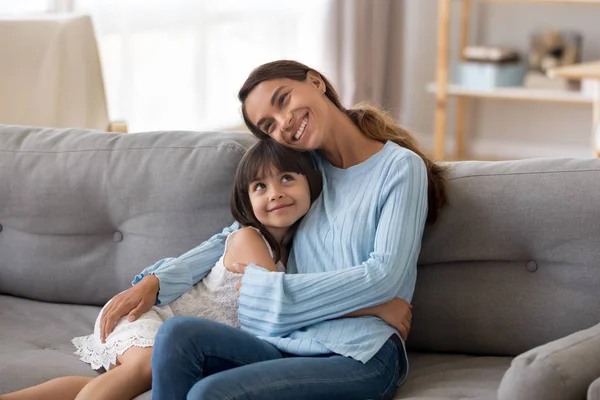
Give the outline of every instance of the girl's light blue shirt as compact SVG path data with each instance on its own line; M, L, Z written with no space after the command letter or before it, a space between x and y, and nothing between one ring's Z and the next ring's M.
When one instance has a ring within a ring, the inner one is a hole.
M427 212L427 171L423 160L413 152L388 140L381 150L362 163L346 169L336 168L320 155L315 154L315 162L323 176L323 191L303 220L297 232L288 262L286 274L271 272L252 264L246 268L239 299L239 319L243 329L273 344L283 351L299 355L312 355L335 353L354 358L364 363L371 359L396 330L377 317L339 318L351 312L386 302L397 296L411 302L416 280L416 268ZM164 259L147 268L134 279L134 284L148 274L154 274L160 279L160 291L157 302L163 304L171 302L204 277L223 253L225 237L240 226L235 223L207 241L178 258Z

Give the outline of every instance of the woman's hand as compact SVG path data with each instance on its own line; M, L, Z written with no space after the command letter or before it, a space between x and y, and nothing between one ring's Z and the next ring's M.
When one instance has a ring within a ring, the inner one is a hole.
M375 315L382 319L390 325L397 329L400 333L402 338L406 340L410 331L412 319L412 307L408 302L403 299L396 297L389 301L378 306L374 307L375 311Z
M225 266L230 272L235 273L244 274L247 266L247 264L240 263L236 262L235 262L230 266Z
M391 300L378 306L368 307L345 315L342 317L357 317L370 315L371 316L377 316L399 331L402 338L406 340L410 331L412 318L411 305L401 298L394 298Z
M235 263L234 263L231 270L229 271L236 273L244 274L247 264ZM241 279L236 285L236 289L238 293L238 298L240 295L240 291L242 284Z
M146 275L138 284L113 297L103 310L100 322L100 332L101 342L105 343L107 337L113 330L117 322L126 315L128 315L128 321L133 322L144 313L150 310L156 301L159 289L159 279L153 275Z

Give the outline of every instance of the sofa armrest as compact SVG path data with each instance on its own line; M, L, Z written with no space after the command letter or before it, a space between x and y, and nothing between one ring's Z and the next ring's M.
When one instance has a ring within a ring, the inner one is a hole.
M600 377L595 380L591 384L588 389L587 396L587 400L600 400Z
M498 389L498 400L542 399L547 400L581 399L585 397L591 383L600 376L600 323L588 329L580 331L560 339L535 348L520 355L513 359L511 366L505 374Z

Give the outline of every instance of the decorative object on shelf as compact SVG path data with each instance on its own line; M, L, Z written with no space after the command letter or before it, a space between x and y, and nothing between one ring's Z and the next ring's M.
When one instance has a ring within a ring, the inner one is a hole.
M461 86L470 89L492 89L500 87L507 87L522 86L526 67L520 63L489 63L465 62L459 64L455 70L455 82Z
M509 47L493 46L466 46L462 52L462 58L464 61L457 64L453 69L453 82L465 88L485 90L501 87L522 86L525 72L525 67L520 61L520 57L517 50Z
M531 46L529 54L529 69L546 74L549 69L574 64L580 62L581 45L582 39L579 33L572 31L545 30L535 32L531 38Z
M520 62L520 58L517 50L505 47L487 46L467 46L463 51L462 55L466 61L457 64L454 69L453 74L455 83L468 89L479 89L486 90L501 87L522 86L525 72L525 66Z
M531 44L528 59L529 69L525 78L524 86L528 88L537 89L570 90L579 90L579 85L578 81L563 79L551 79L546 75L549 69L575 64L580 61L581 47L582 38L579 33L571 31L545 30L541 30L534 33L531 38Z
M499 46L467 46L463 49L462 54L463 58L467 61L500 63L503 62L518 62L520 58L518 51L514 48Z

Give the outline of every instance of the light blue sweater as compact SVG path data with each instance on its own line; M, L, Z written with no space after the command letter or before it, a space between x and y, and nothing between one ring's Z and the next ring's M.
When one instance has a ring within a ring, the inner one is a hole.
M416 279L416 266L427 213L427 172L423 160L412 152L388 141L383 149L362 163L347 169L336 168L320 155L315 154L315 161L323 176L323 190L298 229L285 273L271 272L252 264L246 268L239 299L239 318L243 329L273 344L283 351L299 355L337 353L366 363L397 330L375 317L337 318L354 311L386 302L397 296L411 302ZM172 301L204 277L223 253L225 236L239 227L235 224L179 258L165 259L146 269L134 279L134 284L151 272L160 279L159 303L163 304Z

